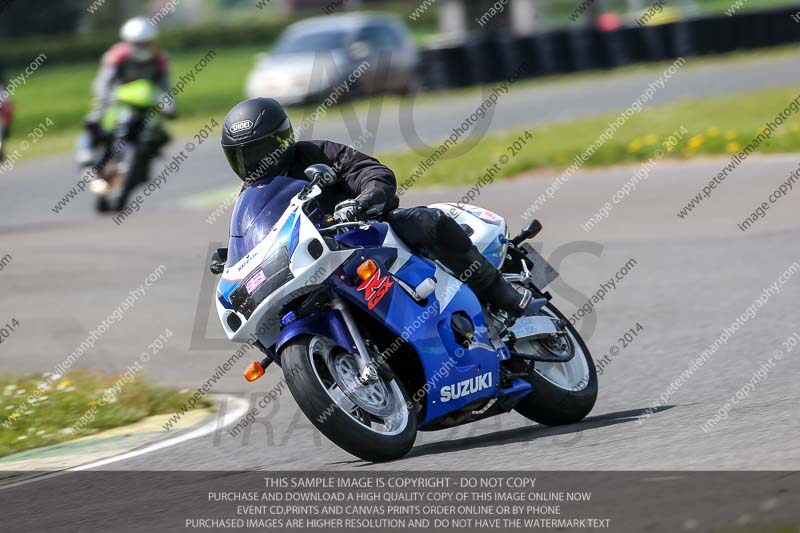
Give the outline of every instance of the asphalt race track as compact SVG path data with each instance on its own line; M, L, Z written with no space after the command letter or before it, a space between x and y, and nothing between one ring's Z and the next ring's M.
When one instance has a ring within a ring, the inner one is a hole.
M580 227L631 177L637 166L578 172L536 214L546 226L539 239L544 256L558 264L563 277L552 286L556 304L569 316L627 263L627 272L580 325L597 360L608 352L625 332L639 324L644 330L608 363L600 379L600 398L591 416L579 425L544 428L513 414L438 433L422 433L408 458L380 466L380 470L531 469L631 470L800 469L800 427L796 421L800 347L785 355L756 383L752 377L798 329L796 302L800 296L800 270L787 278L784 274L800 257L797 204L794 191L776 203L746 234L736 226L798 167L797 156L751 157L684 220L675 215L727 161L659 162L647 178L594 229L587 233ZM228 214L213 225L205 222L212 208L184 209L181 199L232 182L215 141L198 150L169 184L121 226L91 214L88 192L57 215L49 208L77 180L65 158L23 164L4 179L0 205L0 257L9 253L14 259L1 270L4 322L14 316L20 323L19 331L1 347L4 372L45 372L60 362L153 271L162 263L167 270L120 322L109 329L79 364L120 372L167 326L177 335L144 371L153 380L191 389L199 387L238 346L224 344L212 310L206 264L209 247L226 239ZM288 394L283 394L263 412L251 432L233 438L222 428L215 434L103 467L122 470L377 469L339 450L319 435L303 417ZM498 110L492 129L621 109L646 88L648 76L637 72L609 82L576 85L562 92L556 84L516 94ZM697 86L713 94L791 83L800 77L787 59L685 70L655 101L659 103L697 94ZM473 202L504 215L515 230L523 224L522 213L558 174L539 173L491 185ZM636 422L682 372L783 275L784 282L720 349L641 424ZM278 383L279 372L272 367L267 378L250 385L241 378L242 363L215 386L215 391L254 400ZM475 102L456 98L425 120L427 140L445 134ZM460 199L464 189L413 191L403 198L404 206ZM708 432L700 428L749 382L748 393ZM323 122L318 136L347 137L340 124ZM397 145L396 131L377 141L379 150ZM528 99L532 105L514 110L513 104ZM563 106L548 99L559 91Z

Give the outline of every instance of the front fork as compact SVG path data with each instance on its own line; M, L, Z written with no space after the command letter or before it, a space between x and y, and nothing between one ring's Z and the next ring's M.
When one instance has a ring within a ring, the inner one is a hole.
M331 303L332 308L338 311L342 317L348 331L355 344L358 357L359 372L358 381L363 385L368 385L377 381L378 377L377 369L371 358L367 347L359 330L356 322L348 306L347 301L337 294L334 294Z

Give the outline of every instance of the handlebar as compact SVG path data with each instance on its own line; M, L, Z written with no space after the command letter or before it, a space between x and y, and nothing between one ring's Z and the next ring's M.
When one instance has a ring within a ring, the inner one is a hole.
M362 222L348 222L340 223L329 226L325 228L319 229L320 234L326 234L335 232L341 229L353 228L368 225L367 221Z

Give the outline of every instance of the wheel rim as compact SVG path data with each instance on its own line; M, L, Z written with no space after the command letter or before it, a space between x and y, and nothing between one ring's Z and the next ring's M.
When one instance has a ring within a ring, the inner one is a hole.
M409 413L403 394L395 379L388 383L380 376L378 381L365 387L358 382L358 363L355 355L337 350L335 345L327 338L316 336L310 342L308 351L312 367L319 382L334 404L354 421L373 432L383 435L396 435L405 430L409 421ZM327 362L328 358L332 359L333 364L329 366ZM332 372L338 373L334 378Z
M580 391L588 387L590 376L590 369L583 350L571 330L567 327L565 335L560 337L556 340L540 341L524 341L524 347L521 351L543 352L547 354L562 357L566 357L575 352L569 361L563 363L551 362L534 362L533 371L552 384L562 389L572 391ZM554 318L558 318L554 313L545 307L539 313Z
M363 385L358 381L359 371L358 362L355 355L350 353L340 353L335 356L333 362L339 383L348 396L354 396L353 402L371 414L382 416L389 416L394 413L395 409L394 397L385 383L380 379L368 385Z

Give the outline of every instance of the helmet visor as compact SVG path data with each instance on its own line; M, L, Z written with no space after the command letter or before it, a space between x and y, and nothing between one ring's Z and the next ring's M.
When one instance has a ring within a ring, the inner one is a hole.
M292 129L290 125L286 129L245 144L238 146L224 146L223 149L230 165L239 177L248 182L263 178L276 176L286 171L293 152L294 140Z

